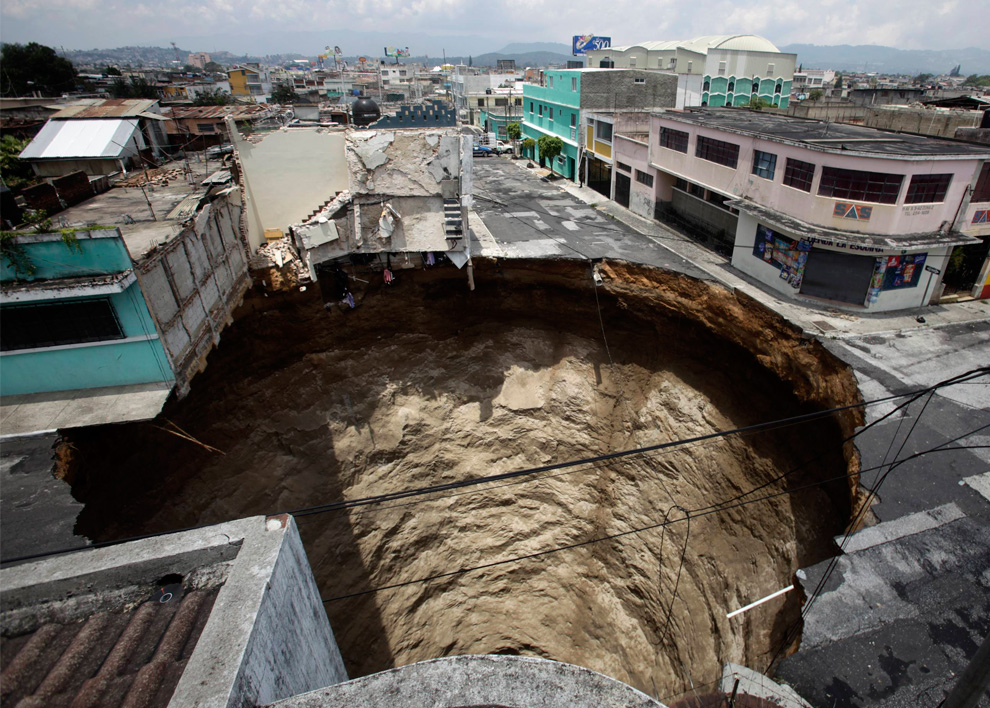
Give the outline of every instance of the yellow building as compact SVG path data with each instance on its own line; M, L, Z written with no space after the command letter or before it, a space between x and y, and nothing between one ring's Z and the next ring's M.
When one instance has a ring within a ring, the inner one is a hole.
M250 64L243 66L237 66L227 71L228 79L232 96L253 96L257 100L263 101L271 92L271 86L267 71L262 70L259 64Z

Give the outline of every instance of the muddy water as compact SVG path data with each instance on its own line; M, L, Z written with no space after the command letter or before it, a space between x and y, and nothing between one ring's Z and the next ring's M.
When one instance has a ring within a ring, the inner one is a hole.
M373 276L355 311L325 310L315 289L268 297L252 293L186 400L170 403L159 422L74 432L74 492L86 505L77 528L96 540L185 527L560 462L726 430L853 401L857 391L850 375L824 352L759 309L713 286L657 271L611 263L596 300L588 267L577 263L478 263L476 292L467 293L463 273L451 270L402 271L389 289ZM541 474L524 482L341 512L300 516L297 521L351 676L438 656L463 653L523 653L584 665L662 696L715 677L723 660L759 667L794 617L798 598L776 600L730 621L726 613L790 584L794 570L826 556L851 507L848 483L816 486L742 507L596 543L574 545L651 525L723 501L812 459L771 491L802 487L853 469L856 461L837 443L857 422L851 417L714 440L649 455ZM346 595L569 545L569 550L346 599ZM166 419L225 455L216 454L161 431Z

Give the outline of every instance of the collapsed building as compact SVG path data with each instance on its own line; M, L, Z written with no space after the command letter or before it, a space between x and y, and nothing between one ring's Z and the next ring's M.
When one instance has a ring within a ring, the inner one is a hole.
M228 123L238 148L238 161L245 204L247 242L263 257L254 266L280 268L295 261L298 277L319 282L328 297L344 298L344 286L336 274L344 262L379 266L387 283L392 276L392 269L448 261L472 274L467 211L471 203L471 140L449 129L339 130L324 128L289 128L267 134L255 143L236 134L236 127Z

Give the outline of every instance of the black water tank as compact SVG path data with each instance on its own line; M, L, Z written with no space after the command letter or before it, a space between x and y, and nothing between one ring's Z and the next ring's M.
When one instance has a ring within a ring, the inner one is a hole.
M366 97L361 97L352 105L352 113L353 123L358 126L366 126L378 120L381 116L381 110L375 101Z

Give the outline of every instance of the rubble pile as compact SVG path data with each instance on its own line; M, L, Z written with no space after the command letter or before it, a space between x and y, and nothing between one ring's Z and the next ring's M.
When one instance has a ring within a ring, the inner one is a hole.
M309 271L298 255L287 237L281 239L273 240L261 245L251 259L249 265L252 270L271 269L270 277L273 285L277 290L281 286L292 287L310 280Z
M161 167L134 172L127 178L120 180L115 183L117 187L168 186L169 183L177 180L184 179L185 171L183 167Z

